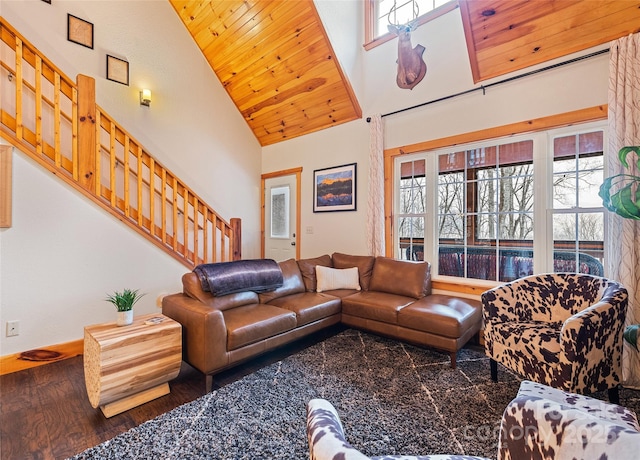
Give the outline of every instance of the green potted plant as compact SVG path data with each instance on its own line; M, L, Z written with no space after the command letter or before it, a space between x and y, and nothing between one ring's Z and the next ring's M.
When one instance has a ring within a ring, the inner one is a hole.
M116 307L118 314L116 322L118 326L125 326L131 324L133 321L133 305L145 294L139 294L138 290L125 289L121 292L116 291L116 292L107 296L106 301L111 303Z
M629 174L621 173L605 179L599 190L599 196L602 198L604 207L624 218L640 220L640 177ZM640 168L640 146L624 146L618 153L618 157L621 163L625 168L630 168L626 158L631 152L635 152L638 157L637 167Z
M599 190L599 195L603 200L604 207L624 218L640 220L640 177L630 174L620 173L605 179ZM624 146L618 153L619 160L625 168L629 168L629 164L626 157L632 152L636 153L638 159L637 164L640 169L640 146ZM622 337L638 351L637 341L640 324L634 324L626 327Z

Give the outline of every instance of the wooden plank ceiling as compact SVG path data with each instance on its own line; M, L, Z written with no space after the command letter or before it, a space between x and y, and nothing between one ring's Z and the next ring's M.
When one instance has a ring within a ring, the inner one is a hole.
M312 0L283 1L247 0L169 0L262 146L303 135L362 117L361 109L349 82L340 67Z
M640 1L631 0L459 0L474 82L478 82L599 45L640 30Z

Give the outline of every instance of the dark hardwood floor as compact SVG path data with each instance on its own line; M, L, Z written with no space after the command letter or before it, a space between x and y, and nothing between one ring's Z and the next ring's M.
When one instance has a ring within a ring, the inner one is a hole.
M170 383L170 394L107 419L99 409L94 409L89 402L85 387L82 355L73 358L10 374L0 376L0 460L45 459L64 459L112 438L125 431L185 403L192 401L205 394L205 377L183 361L179 376ZM345 329L338 325L324 330L217 375L214 378L213 389L220 388L260 368L321 341Z

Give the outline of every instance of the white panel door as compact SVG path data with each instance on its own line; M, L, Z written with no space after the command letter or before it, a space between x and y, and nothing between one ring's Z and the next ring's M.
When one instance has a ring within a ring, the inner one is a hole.
M296 257L296 236L295 232L296 226L296 175L288 175L267 179L265 183L265 258L281 261Z

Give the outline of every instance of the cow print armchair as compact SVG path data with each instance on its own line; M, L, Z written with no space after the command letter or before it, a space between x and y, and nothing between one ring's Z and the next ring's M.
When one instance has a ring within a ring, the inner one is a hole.
M611 402L618 402L618 385L621 379L621 369L623 330L628 302L626 289L618 283L608 279L586 274L558 273L524 277L482 293L485 350L490 359L492 380L497 381L497 362L524 378L572 393L587 394L608 389Z
M639 458L640 446L640 427L635 413L627 408L589 397L566 392L526 380L521 383L518 394L505 409L501 422L498 455L498 460L547 459L592 459L635 460Z

